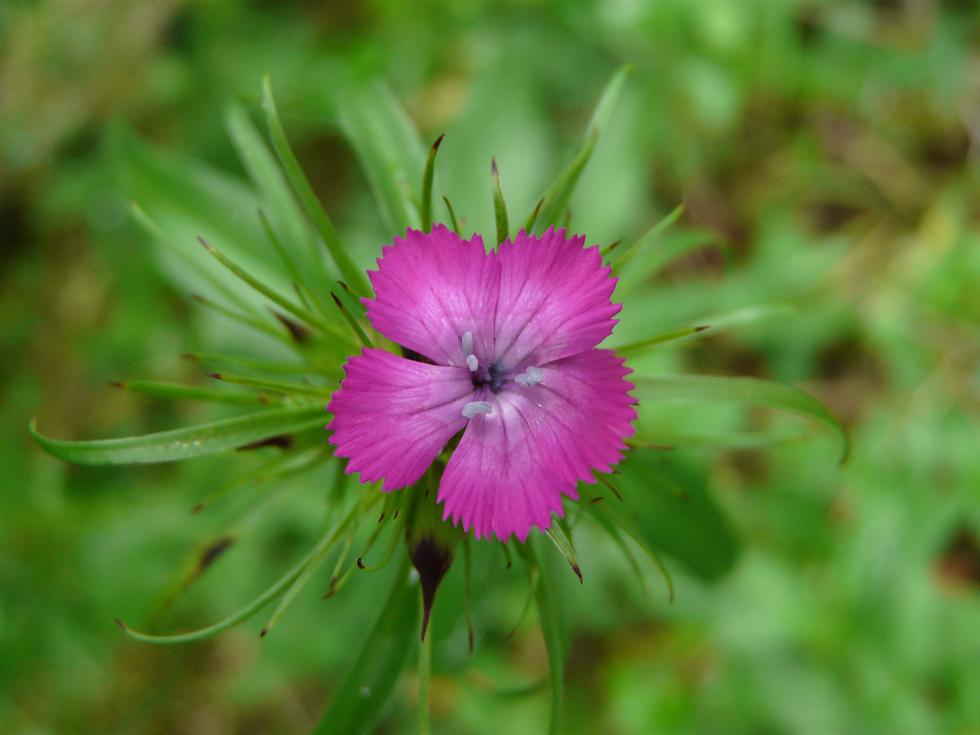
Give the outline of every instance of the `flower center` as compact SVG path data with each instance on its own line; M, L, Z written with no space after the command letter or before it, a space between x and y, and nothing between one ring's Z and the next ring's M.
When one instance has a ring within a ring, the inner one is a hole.
M472 373L472 381L474 388L482 388L489 387L490 391L495 394L499 393L507 380L506 374L496 364L492 364L487 371L470 368Z
M541 368L528 365L523 373L516 374L511 370L504 369L497 361L486 366L482 364L474 351L474 340L472 332L467 331L460 337L460 344L471 379L474 390L489 389L492 394L498 394L504 389L505 385L512 382L524 388L530 388L542 382L545 377ZM462 412L464 417L469 419L478 414L492 415L492 405L485 401L475 401L466 404Z

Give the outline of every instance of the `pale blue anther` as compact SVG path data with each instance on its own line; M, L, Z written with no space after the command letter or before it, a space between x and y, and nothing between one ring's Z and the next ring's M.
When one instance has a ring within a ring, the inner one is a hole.
M483 401L476 401L465 404L461 412L463 417L467 419L470 419L477 415L491 415L493 410L490 403Z

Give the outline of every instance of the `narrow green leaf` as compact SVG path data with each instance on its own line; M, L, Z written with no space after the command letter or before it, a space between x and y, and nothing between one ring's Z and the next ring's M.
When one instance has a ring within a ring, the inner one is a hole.
M259 313L256 305L246 298L238 291L232 288L220 278L211 269L204 267L205 260L191 257L181 248L176 246L171 235L163 229L157 221L150 217L140 205L133 201L130 206L130 212L134 220L162 247L170 252L195 274L198 279L209 288L221 294L225 299L244 311L249 312L254 320L254 315Z
M344 282L338 281L339 289L333 289L335 294L342 302L350 314L357 319L366 321L366 308L361 300L355 296Z
M528 233L532 232L545 201L542 197L536 205L528 217L522 229Z
M241 313L198 294L192 294L192 299L199 304L231 320L289 344L292 342L287 332L260 319Z
M794 313L795 309L792 305L783 303L753 305L727 312L709 315L699 320L707 323L700 326L687 327L658 334L648 338L620 346L615 344L609 346L624 356L633 356L644 353L648 348L669 341L680 339L693 334L697 334L710 329L712 335L723 332L729 329L741 327L770 319L783 317Z
M239 385L257 390L290 395L315 397L327 401L333 393L330 389L322 386L315 386L302 383L264 379L229 373L216 373L210 373L210 377L221 381Z
M589 126L588 131L604 132L608 126L617 100L629 76L633 70L633 66L628 63L618 68L605 86L593 113Z
M110 145L114 146L121 187L152 214L152 221L139 207L134 207L134 214L139 222L147 228L162 247L157 249L161 266L167 275L185 291L211 293L213 289L219 289L224 300L244 311L259 315L262 306L246 286L211 259L203 257L195 241L198 236L203 236L221 247L232 257L268 282L281 286L277 279L281 269L274 254L264 245L263 236L253 214L262 203L247 183L200 162L147 145L130 134L113 129L118 134L110 137Z
M456 234L461 235L461 230L453 207L448 197L444 196L442 198L448 212L453 229Z
M423 145L413 124L396 99L384 85L378 82L349 90L338 96L336 103L341 127L357 154L379 206L383 218L392 234L403 234L407 228L418 228L421 223L419 208L413 188L422 176L425 153Z
M434 178L435 162L436 156L440 145L444 137L444 133L435 140L430 149L423 176L421 204L421 214L422 230L426 232L430 231L432 227L432 191Z
M818 400L795 388L777 383L752 378L686 375L635 378L637 393L641 401L662 402L727 402L769 407L801 415L815 420L834 430L839 437L841 448L841 462L845 461L849 452L849 441L847 433L842 424Z
M262 213L263 228L294 281L316 297L320 311L325 315L328 306L324 295L329 285L330 279L315 236L311 232L279 165L244 110L236 105L229 109L226 119L231 138L251 178L263 195L273 219L285 234L287 248L275 234L275 229Z
M310 302L306 296L307 290L302 287L303 278L301 272L297 267L263 211L259 209L258 215L263 231L289 272L290 277L301 301L306 308L310 308Z
M183 354L182 358L191 360L203 366L218 370L238 369L255 370L260 372L276 374L309 374L311 370L310 366L302 363L289 361L273 361L257 358L251 358L222 353L202 352L191 352Z
M650 347L666 342L682 338L709 329L707 325L687 327L658 334L648 338L622 346L613 347L619 354L627 357L639 354L643 352Z
M593 508L596 512L609 514L610 518L646 550L667 580L672 595L672 585L666 572L656 555L660 552L670 555L696 576L709 580L717 579L729 571L735 562L738 546L726 518L709 493L706 481L698 472L681 464L674 458L650 450L633 450L622 465L617 479L622 497L622 502L603 502Z
M634 541L647 556L663 579L667 588L668 603L673 603L675 592L673 580L656 549L652 543L652 539L639 528L631 517L615 504L608 502L603 502L592 506L590 517L606 530L623 553L634 572L642 582L642 573L635 558L622 536L623 532ZM624 502L620 498L619 503Z
M578 151L570 163L547 188L535 211L530 214L525 223L525 228L529 233L537 221L543 228L557 224L564 213L581 175L591 157L599 137L608 125L615 103L632 69L628 64L617 70L606 84L587 127ZM541 214L535 214L539 208Z
M651 245L680 218L684 211L684 205L680 204L660 220L642 236L625 248L615 249L616 255L613 259L614 269L618 270L623 268L635 255ZM613 251L611 246L608 251Z
M618 262L613 262L613 269L619 278L617 289L621 294L647 282L651 276L675 260L696 250L713 247L724 255L727 251L720 242L716 233L702 230L684 230L666 234L660 246L653 248L640 248L627 264L623 265Z
M558 519L555 519L551 525L545 532L546 536L551 540L555 547L568 563L574 573L577 577L580 583L584 583L584 579L571 541Z
M93 465L147 463L178 461L229 450L280 434L307 430L323 426L326 420L322 404L317 405L274 409L186 428L126 438L85 441L67 441L53 439L40 435L33 420L29 430L35 440L52 455L70 462Z
M590 131L585 142L569 165L558 175L543 195L541 202L529 216L524 228L529 231L534 224L539 223L543 229L550 225L557 225L566 213L568 203L572 195L580 177L591 157L598 139L598 132Z
M734 449L748 449L773 447L778 445L798 443L806 440L808 436L805 432L789 430L785 431L769 429L763 430L735 430L723 427L713 431L701 431L679 430L667 427L657 431L657 442L644 442L642 435L630 440L628 444L645 448L667 448L714 447Z
M279 118L272 93L270 80L267 75L263 81L263 107L272 144L289 183L314 227L322 239L335 265L343 278L359 293L367 294L369 290L365 275L356 268L340 241L335 228L319 201L291 148Z
M362 346L368 347L373 344L356 319L347 308L347 302L341 298L337 291L331 291L331 296L336 307L351 329L354 335Z
M202 238L199 239L203 247L234 275L274 303L310 325L337 336L339 331L334 325L330 324L308 310L295 304L253 276L215 247Z
M279 453L266 463L219 485L193 507L193 513L201 513L219 501L248 487L258 488L273 483L279 483L323 464L329 459L325 452L324 448L315 446L306 451Z
M327 540L318 546L316 553L309 558L301 571L293 580L284 593L278 604L260 633L260 637L264 638L276 625L297 594L301 591L326 558L333 546L350 525L355 518L357 513L356 509L350 515L331 532Z
M551 701L550 712L549 735L557 735L563 731L564 687L564 672L569 637L568 622L563 613L561 585L558 577L559 573L554 564L554 559L542 545L538 537L534 537L531 543L519 547L525 557L525 562L537 570L538 580L534 594L542 633L548 658Z
M595 505L603 505L603 503L594 503L586 516L607 533L620 550L638 581L645 587L645 580L637 558L627 543L620 528L611 518L611 514L607 513L605 508L596 508ZM671 591L670 598L674 597Z
M314 731L314 735L365 735L371 732L383 714L387 704L393 694L399 677L418 638L418 620L419 610L417 586L410 582L408 557L406 553L396 566L391 589L387 599L379 607L380 612L375 622L367 632L365 639L350 661L345 673L333 691L331 700L322 718Z
M289 588L313 559L322 553L323 548L331 543L333 535L332 530L323 536L316 546L296 565L274 584L250 603L235 613L210 626L182 634L159 635L142 632L133 629L117 618L116 623L127 636L144 642L167 645L187 643L211 638L246 620L270 603Z
M160 398L198 400L245 405L266 405L279 402L277 397L252 393L238 392L162 381L144 380L128 380L110 384L115 387L142 394Z
M497 165L496 160L492 158L491 174L491 178L497 241L498 246L509 237L509 226L506 205L502 190L499 172Z
M706 316L703 321L710 324L713 332L755 323L774 318L789 316L798 311L794 305L785 303L770 303L753 305L722 313Z

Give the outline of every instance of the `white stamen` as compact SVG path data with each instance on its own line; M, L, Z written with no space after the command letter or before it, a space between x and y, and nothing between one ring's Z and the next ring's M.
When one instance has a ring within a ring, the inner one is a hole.
M468 367L471 372L476 372L479 367L479 362L477 357L473 354L468 354L466 358L466 363Z
M462 335L461 342L462 351L464 355L472 355L474 348L474 343L472 331L467 331Z
M540 367L533 366L529 366L524 374L521 374L515 377L515 382L524 387L531 387L542 382L543 378L543 372Z
M461 412L463 417L467 419L470 419L479 414L490 415L493 409L490 403L483 401L476 401L465 404Z

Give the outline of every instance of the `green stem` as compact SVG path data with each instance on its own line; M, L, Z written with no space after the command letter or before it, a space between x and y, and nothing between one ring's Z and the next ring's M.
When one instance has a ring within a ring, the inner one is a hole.
M429 692L429 687L431 676L431 655L433 632L430 620L429 634L422 640L419 657L418 670L418 701L419 735L429 735L430 731Z

